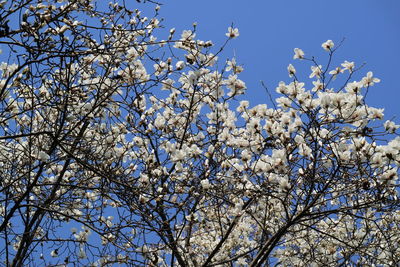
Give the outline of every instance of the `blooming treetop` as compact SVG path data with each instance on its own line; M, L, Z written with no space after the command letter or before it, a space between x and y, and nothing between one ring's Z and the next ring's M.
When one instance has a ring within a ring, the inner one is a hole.
M196 39L196 28L184 31L177 37L173 28L163 41L154 37L161 20L145 17L141 12L115 2L103 10L90 1L58 1L54 3L32 1L32 6L19 6L24 11L20 29L12 29L2 40L18 53L1 67L0 94L0 157L1 171L0 236L3 243L0 255L7 265L20 266L25 263L46 265L77 264L100 266L116 263L138 266L262 266L266 264L292 266L350 265L355 264L393 266L400 257L400 222L398 170L400 155L399 125L388 120L382 124L383 110L369 106L365 99L366 92L380 81L370 71L363 77L357 76L363 70L348 61L333 67L334 43L330 40L322 44L330 59L325 66L307 57L301 49L295 48L294 59L302 59L304 64L311 63L312 85L301 82L293 64L288 67L290 83L279 82L275 109L264 104L253 106L246 100L236 102L237 96L245 94L246 84L238 77L244 68L231 58L221 70L216 63L223 48L213 52L214 43ZM239 35L238 29L228 27L227 41ZM71 232L59 231L72 224ZM80 19L87 14L88 20Z

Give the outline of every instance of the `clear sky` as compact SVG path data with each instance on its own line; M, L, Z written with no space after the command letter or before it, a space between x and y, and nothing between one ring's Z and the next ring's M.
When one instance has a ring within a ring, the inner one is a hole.
M246 83L248 90L246 97L256 104L269 101L260 84L262 79L272 92L281 80L289 82L286 67L291 62L296 68L304 63L307 68L307 75L299 75L300 80L305 80L309 73L309 63L296 61L293 63L293 48L298 47L304 50L307 56L315 56L322 64L326 62L327 53L321 48L321 44L328 39L332 39L337 45L345 37L343 45L336 53L336 64L346 60L355 62L357 67L366 62L365 67L360 71L357 80L370 69L382 82L371 88L367 100L370 105L379 108L385 108L385 119L396 117L395 122L400 123L400 70L398 66L400 61L400 0L339 0L335 1L315 0L255 0L251 1L241 0L204 0L200 1L186 0L162 0L161 17L165 18L164 26L176 28L178 34L184 29L191 29L192 22L196 21L198 25L197 38L205 40L212 40L217 44L222 44L228 27L232 24L239 28L240 36L231 42L220 59L223 63L227 58L236 55L237 60L244 65L245 71L240 76Z

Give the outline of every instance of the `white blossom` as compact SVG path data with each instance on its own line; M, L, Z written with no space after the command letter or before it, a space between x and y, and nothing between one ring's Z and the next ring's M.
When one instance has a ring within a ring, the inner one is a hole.
M296 73L296 70L292 64L289 64L287 68L289 75L289 77L293 77Z
M322 73L322 66L320 65L316 66L311 66L311 70L312 72L309 77L309 78L313 78L315 76L319 78L320 78L320 77Z
M303 59L305 54L304 54L303 50L302 50L298 48L294 48L294 53L295 53L293 57L293 59Z
M367 73L366 77L363 78L362 81L361 81L364 87L372 86L376 83L379 83L380 81L380 79L373 77L373 73L371 71Z
M354 62L343 61L345 62L340 65L343 67L343 70L348 70L351 74L354 70L355 66Z
M327 51L331 51L334 46L334 44L332 40L328 40L321 45L323 49Z
M211 185L208 180L209 179L203 179L202 181L201 179L201 184L202 188L206 190L210 188L211 186Z
M47 161L51 158L50 157L46 152L42 151L40 151L38 157L39 160L43 161Z
M234 28L230 27L229 26L228 31L226 34L227 37L231 38L235 38L239 36L239 32L238 28Z
M52 250L50 254L52 256L50 257L56 258L54 257L58 257L58 249L54 249L56 250Z
M78 254L78 258L81 259L86 259L87 257L85 250L84 251L83 247L81 247Z
M385 120L384 126L385 130L391 133L393 133L398 129L400 128L400 125L396 125L393 121L387 120L386 122Z
M176 64L176 69L178 70L182 70L185 66L185 65L184 61L178 61Z

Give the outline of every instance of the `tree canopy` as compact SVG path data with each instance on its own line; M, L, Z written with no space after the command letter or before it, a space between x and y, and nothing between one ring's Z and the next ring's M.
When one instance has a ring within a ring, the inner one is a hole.
M63 265L110 266L117 263L129 266L348 266L393 266L400 261L400 213L398 171L400 160L400 139L396 122L384 119L383 109L370 107L364 97L380 80L353 62L336 63L334 56L340 46L329 39L321 45L329 57L323 64L299 48L295 48L293 59L311 67L311 72L297 71L291 63L288 67L288 81L279 83L276 88L279 98L254 106L245 100L246 84L239 78L243 68L233 57L226 61L218 59L227 43L239 36L239 30L232 25L226 30L224 43L219 46L210 41L196 39L196 26L179 34L172 29L164 35L157 2L147 1L154 9L150 18L141 13L139 3L114 1L107 4L89 0L61 0L55 1L18 0L0 2L0 46L2 50L0 72L0 263L9 266L59 266ZM266 87L266 101L272 95Z

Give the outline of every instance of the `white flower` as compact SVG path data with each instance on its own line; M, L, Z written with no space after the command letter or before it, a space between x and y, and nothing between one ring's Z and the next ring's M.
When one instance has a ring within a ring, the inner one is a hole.
M289 64L287 68L289 75L289 77L293 77L296 73L296 70L292 64Z
M299 147L299 154L305 157L311 157L312 155L312 151L310 147L305 144L301 144Z
M203 189L208 189L212 186L211 185L208 180L209 179L202 179L204 180L200 180L202 181L200 182Z
M279 183L279 186L282 191L288 191L290 189L290 185L288 180L287 177L285 177L281 179Z
M349 70L350 73L354 71L353 70L355 66L354 62L350 62L346 61L340 65L345 69L342 70Z
M355 82L348 83L345 88L347 92L351 94L355 94L359 92L362 87L362 83L360 82L353 81Z
M322 94L320 97L320 99L321 103L320 101L322 107L326 109L330 106L332 101L330 95L331 94Z
M185 66L185 65L184 61L178 61L176 64L176 69L178 70L182 70Z
M171 90L173 87L173 83L174 85L175 81L169 78L163 81L162 82L162 86L161 90Z
M231 38L235 38L239 36L239 32L238 28L234 28L230 27L229 26L228 31L226 34L227 37Z
M397 171L397 169L395 168L391 168L393 169L390 169L384 172L381 177L384 180L396 180L398 176Z
M83 248L82 246L79 251L78 258L81 259L85 259L87 257L86 253Z
M323 89L324 85L320 80L316 80L318 81L314 81L312 82L314 86L312 89L313 92L316 92Z
M105 140L107 144L112 144L112 143L114 139L112 135L108 136L107 136Z
M162 115L158 114L157 115L157 116L155 120L154 124L157 129L161 129L165 127L164 126L166 121L165 119Z
M232 96L236 95L243 94L246 88L245 83L241 80L237 78L237 75L229 75L228 79L225 81L224 82L231 91L228 94L228 96Z
M187 155L184 150L177 150L173 152L171 156L171 160L175 162L183 160Z
M303 59L305 54L304 54L303 50L302 50L298 48L294 48L294 53L295 53L293 57L293 59Z
M243 67L242 66L238 66L236 62L236 60L234 57L233 59L227 62L227 66L225 70L228 71L232 70L235 74L238 73L242 72L243 71Z
M276 101L280 107L285 108L285 109L290 107L292 103L292 100L288 99L290 98L284 97L280 97L276 99Z
M362 81L363 86L367 87L368 86L373 86L375 82L376 83L379 83L380 81L380 79L376 78L373 77L373 73L371 71L369 72L368 72L366 77L362 78L362 79L361 83Z
M134 60L132 59L137 59L135 58L139 55L136 48L134 47L129 48L126 52L128 54L126 55L127 59Z
M335 68L335 69L330 71L329 74L336 76L337 75L340 73L343 73L344 70L339 67Z
M380 109L371 107L368 107L368 117L372 119L383 119L384 115L384 109Z
M393 121L387 120L384 124L384 126L385 130L391 133L393 133L398 129L400 128L400 125L396 125Z
M244 112L249 106L249 101L244 100L242 101L241 101L239 106L238 106L236 110L238 111L236 112Z
M42 151L40 151L38 157L38 159L42 161L46 161L50 159L50 157L46 152Z
M304 144L305 142L304 138L300 135L296 135L294 139L294 141L298 144Z
M322 72L322 66L320 65L316 66L311 66L311 70L312 72L309 77L309 78L313 78L314 76L319 77L321 76Z
M52 256L50 257L58 257L58 249L54 249L56 250L51 251L50 255Z
M69 30L69 26L68 25L64 25L60 28L61 27L57 27L56 30L57 34L63 34L68 28Z
M181 40L191 40L195 37L195 33L194 33L190 30L184 30L181 35Z
M239 266L246 266L249 264L245 261L247 260L243 257L239 258L236 262L236 264Z
M332 40L328 40L321 45L323 49L327 50L325 51L330 51L334 46L334 44Z
M90 234L91 234L91 231L88 229L84 227L82 227L83 231L81 231L78 233L74 234L74 238L75 237L77 241L82 242L87 242Z

